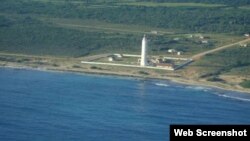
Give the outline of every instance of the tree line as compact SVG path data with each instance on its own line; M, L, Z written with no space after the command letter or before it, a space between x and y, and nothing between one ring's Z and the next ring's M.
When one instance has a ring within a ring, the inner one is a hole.
M154 7L132 6L115 6L111 7L104 4L96 8L82 4L69 3L65 4L43 3L37 1L35 2L27 2L21 1L13 2L11 1L3 2L0 7L0 11L4 13L30 14L53 17L67 18L90 19L98 20L113 23L133 24L140 25L144 25L154 27L174 29L180 29L184 31L193 32L223 32L241 34L249 31L250 27L250 10L248 10L232 7L216 7L212 8L198 7Z

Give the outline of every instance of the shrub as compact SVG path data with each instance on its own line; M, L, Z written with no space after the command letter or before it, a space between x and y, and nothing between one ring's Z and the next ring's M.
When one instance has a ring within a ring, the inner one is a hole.
M206 80L208 81L217 82L221 82L225 80L222 79L217 77L211 77Z
M71 67L76 68L80 68L82 67L78 65L74 65Z
M102 70L102 68L94 66L91 66L90 69L93 69Z
M243 87L246 88L250 88L250 80L246 80L241 83L239 84Z
M137 73L145 75L149 75L149 73L144 71L140 71Z

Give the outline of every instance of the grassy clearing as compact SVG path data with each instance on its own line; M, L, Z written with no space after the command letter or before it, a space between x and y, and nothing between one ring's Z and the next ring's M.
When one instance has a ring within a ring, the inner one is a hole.
M204 72L203 77L207 77L219 75L224 74L229 74L234 75L245 76L249 75L250 69L250 59L249 61L250 55L250 48L248 47L242 47L236 46L231 48L217 52L218 53L210 54L206 55L204 58L194 63L193 66L200 67L203 72Z
M60 3L58 4L62 3L66 3L79 4L84 4L99 3L113 3L118 1L114 0L89 0L87 3L87 0L83 1L79 0L69 0L71 1L67 0L22 0L25 1L31 1L40 2L44 2L49 3L47 2L52 3ZM121 2L136 2L136 0L119 0L119 4Z
M234 68L229 72L226 74L233 75L243 74L250 77L250 65L248 66L242 67Z
M216 42L216 46L218 47L232 43L234 43L240 41L244 39L244 36L241 36L229 34L207 34L204 36L211 37L207 40L213 41L211 42Z
M148 35L152 34L151 31L158 31L158 36L152 35L150 43L152 51L150 52L153 54L166 54L166 50L173 48L182 51L186 52L185 55L190 55L217 47L227 44L233 43L241 40L245 37L241 36L238 36L227 34L177 34L173 32L166 29L158 28L153 28L148 26L130 25L120 24L108 23L103 21L91 20L68 19L58 18L46 18L42 21L48 21L53 23L60 27L67 28L75 29L80 31L99 32L111 33L128 34L132 34L142 36L142 34L148 34ZM209 44L204 44L200 43L202 39L199 39L199 36L203 36L206 38L203 40L208 40ZM179 41L174 41L175 38L179 38ZM194 38L189 38L190 35ZM172 54L167 54L170 55Z
M243 6L239 7L240 9L249 10L250 10L250 6Z
M83 4L87 2L83 1L74 1L60 0L24 0L22 1L29 2L27 1L41 2L50 3L61 4L68 3L79 4Z
M143 34L152 34L151 31L157 31L159 35L160 34L174 34L174 31L161 28L155 28L147 26L132 25L122 24L118 24L110 23L102 21L94 20L85 20L75 19L57 18L41 18L42 20L47 22L51 22L59 26L67 28L82 29L90 31L98 32L113 32L120 33Z
M123 5L138 6L154 7L204 7L208 8L213 7L221 7L226 5L218 4L213 4L197 3L165 3L149 2L132 2L130 3L119 3L117 4Z

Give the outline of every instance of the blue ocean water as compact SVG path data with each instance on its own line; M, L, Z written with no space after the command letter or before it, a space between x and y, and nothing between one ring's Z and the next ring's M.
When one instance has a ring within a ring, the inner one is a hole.
M168 81L131 79L111 76L91 75L84 75L68 73L48 72L29 70L24 70L1 68L0 71L0 140L5 141L103 141L169 141L169 124L250 124L250 95L236 92L218 90L210 88L195 86L190 86L173 83Z

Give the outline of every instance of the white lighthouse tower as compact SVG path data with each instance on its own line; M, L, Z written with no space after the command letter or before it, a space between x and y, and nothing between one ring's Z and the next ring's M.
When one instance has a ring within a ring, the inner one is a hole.
M145 34L142 40L142 46L141 55L141 59L140 66L147 66L147 39Z

